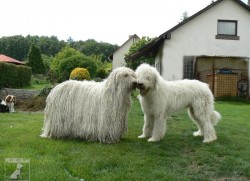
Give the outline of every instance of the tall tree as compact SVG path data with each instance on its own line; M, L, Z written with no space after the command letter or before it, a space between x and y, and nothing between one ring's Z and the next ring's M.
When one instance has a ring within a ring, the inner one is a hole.
M45 73L45 64L44 66L43 60L41 54L40 48L34 45L32 45L28 54L28 67L29 65L32 69L33 74L34 73L38 73L39 74Z
M188 12L186 10L182 15L179 23L180 23L184 21L189 18Z

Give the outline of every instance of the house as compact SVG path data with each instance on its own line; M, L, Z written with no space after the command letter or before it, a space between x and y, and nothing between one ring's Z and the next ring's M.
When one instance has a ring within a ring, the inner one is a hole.
M134 35L130 35L128 40L124 43L118 48L113 52L113 54L108 57L111 62L112 60L112 68L114 69L118 67L125 66L126 62L125 61L125 53L126 55L129 51L130 46L134 43L138 41L140 39L135 33Z
M194 78L208 83L215 96L236 96L240 94L247 94L249 97L249 89L248 89L250 73L250 65L249 61L250 57L250 7L239 0L217 0L182 22L162 34L157 38L133 54L126 58L132 61L142 56L155 56L155 66L161 74L167 80L175 80L187 78L192 79Z
M23 65L26 64L22 62L7 56L2 54L0 54L0 62L6 63L10 63L18 65Z

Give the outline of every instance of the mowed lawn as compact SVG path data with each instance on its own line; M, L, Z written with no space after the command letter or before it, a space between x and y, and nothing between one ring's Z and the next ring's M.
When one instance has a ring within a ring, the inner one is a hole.
M137 136L141 134L143 123L143 115L138 101L134 99L129 116L129 127L128 132L121 142L116 144L107 144L93 143L80 140L71 139L59 140L43 139L39 137L43 123L43 113L26 113L0 114L0 180L7 180L16 167L6 162L5 158L21 158L30 159L29 169L25 163L21 171L22 177L24 179L29 177L27 170L30 170L30 180L35 181L55 180L62 181L100 181L124 180L133 181L156 181L160 180L165 181L171 180L183 181L188 180L193 181L197 180L240 181L250 180L250 104L231 102L216 102L216 110L222 114L223 118L216 127L218 137L217 141L211 144L206 144L202 143L203 138L199 137L193 137L192 133L196 131L196 127L188 117L185 111L179 113L168 119L167 126L167 133L162 141L155 143L149 143L144 139L138 139Z

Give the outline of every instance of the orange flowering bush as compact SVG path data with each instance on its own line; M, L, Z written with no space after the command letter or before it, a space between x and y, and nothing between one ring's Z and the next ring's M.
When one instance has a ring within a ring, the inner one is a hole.
M92 79L90 77L89 71L88 70L84 68L78 68L80 67L76 68L71 72L70 77L71 80L88 80Z

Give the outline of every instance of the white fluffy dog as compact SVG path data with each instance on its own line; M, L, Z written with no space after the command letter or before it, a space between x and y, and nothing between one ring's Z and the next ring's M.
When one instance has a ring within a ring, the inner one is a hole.
M140 101L142 109L144 113L144 119L143 134L138 138L149 138L148 141L159 141L164 137L166 129L165 120L167 116L172 113L184 108L188 108L188 112L190 117L198 127L198 131L193 133L194 136L204 136L203 143L208 143L213 141L217 139L215 130L213 126L215 126L221 118L221 116L218 112L214 111L214 97L207 84L196 80L187 80L171 81L167 81L163 79L155 68L150 66L146 64L143 64L138 67L136 71L137 81L137 86L140 90Z
M99 141L105 143L114 143L120 141L120 138L127 132L127 117L131 102L131 92L136 86L136 77L134 71L125 67L121 67L114 70L107 79L102 82L86 81L80 81L70 80L62 83L53 88L46 101L45 117L42 137L55 138L62 138L67 137L74 138L78 138L90 141Z

